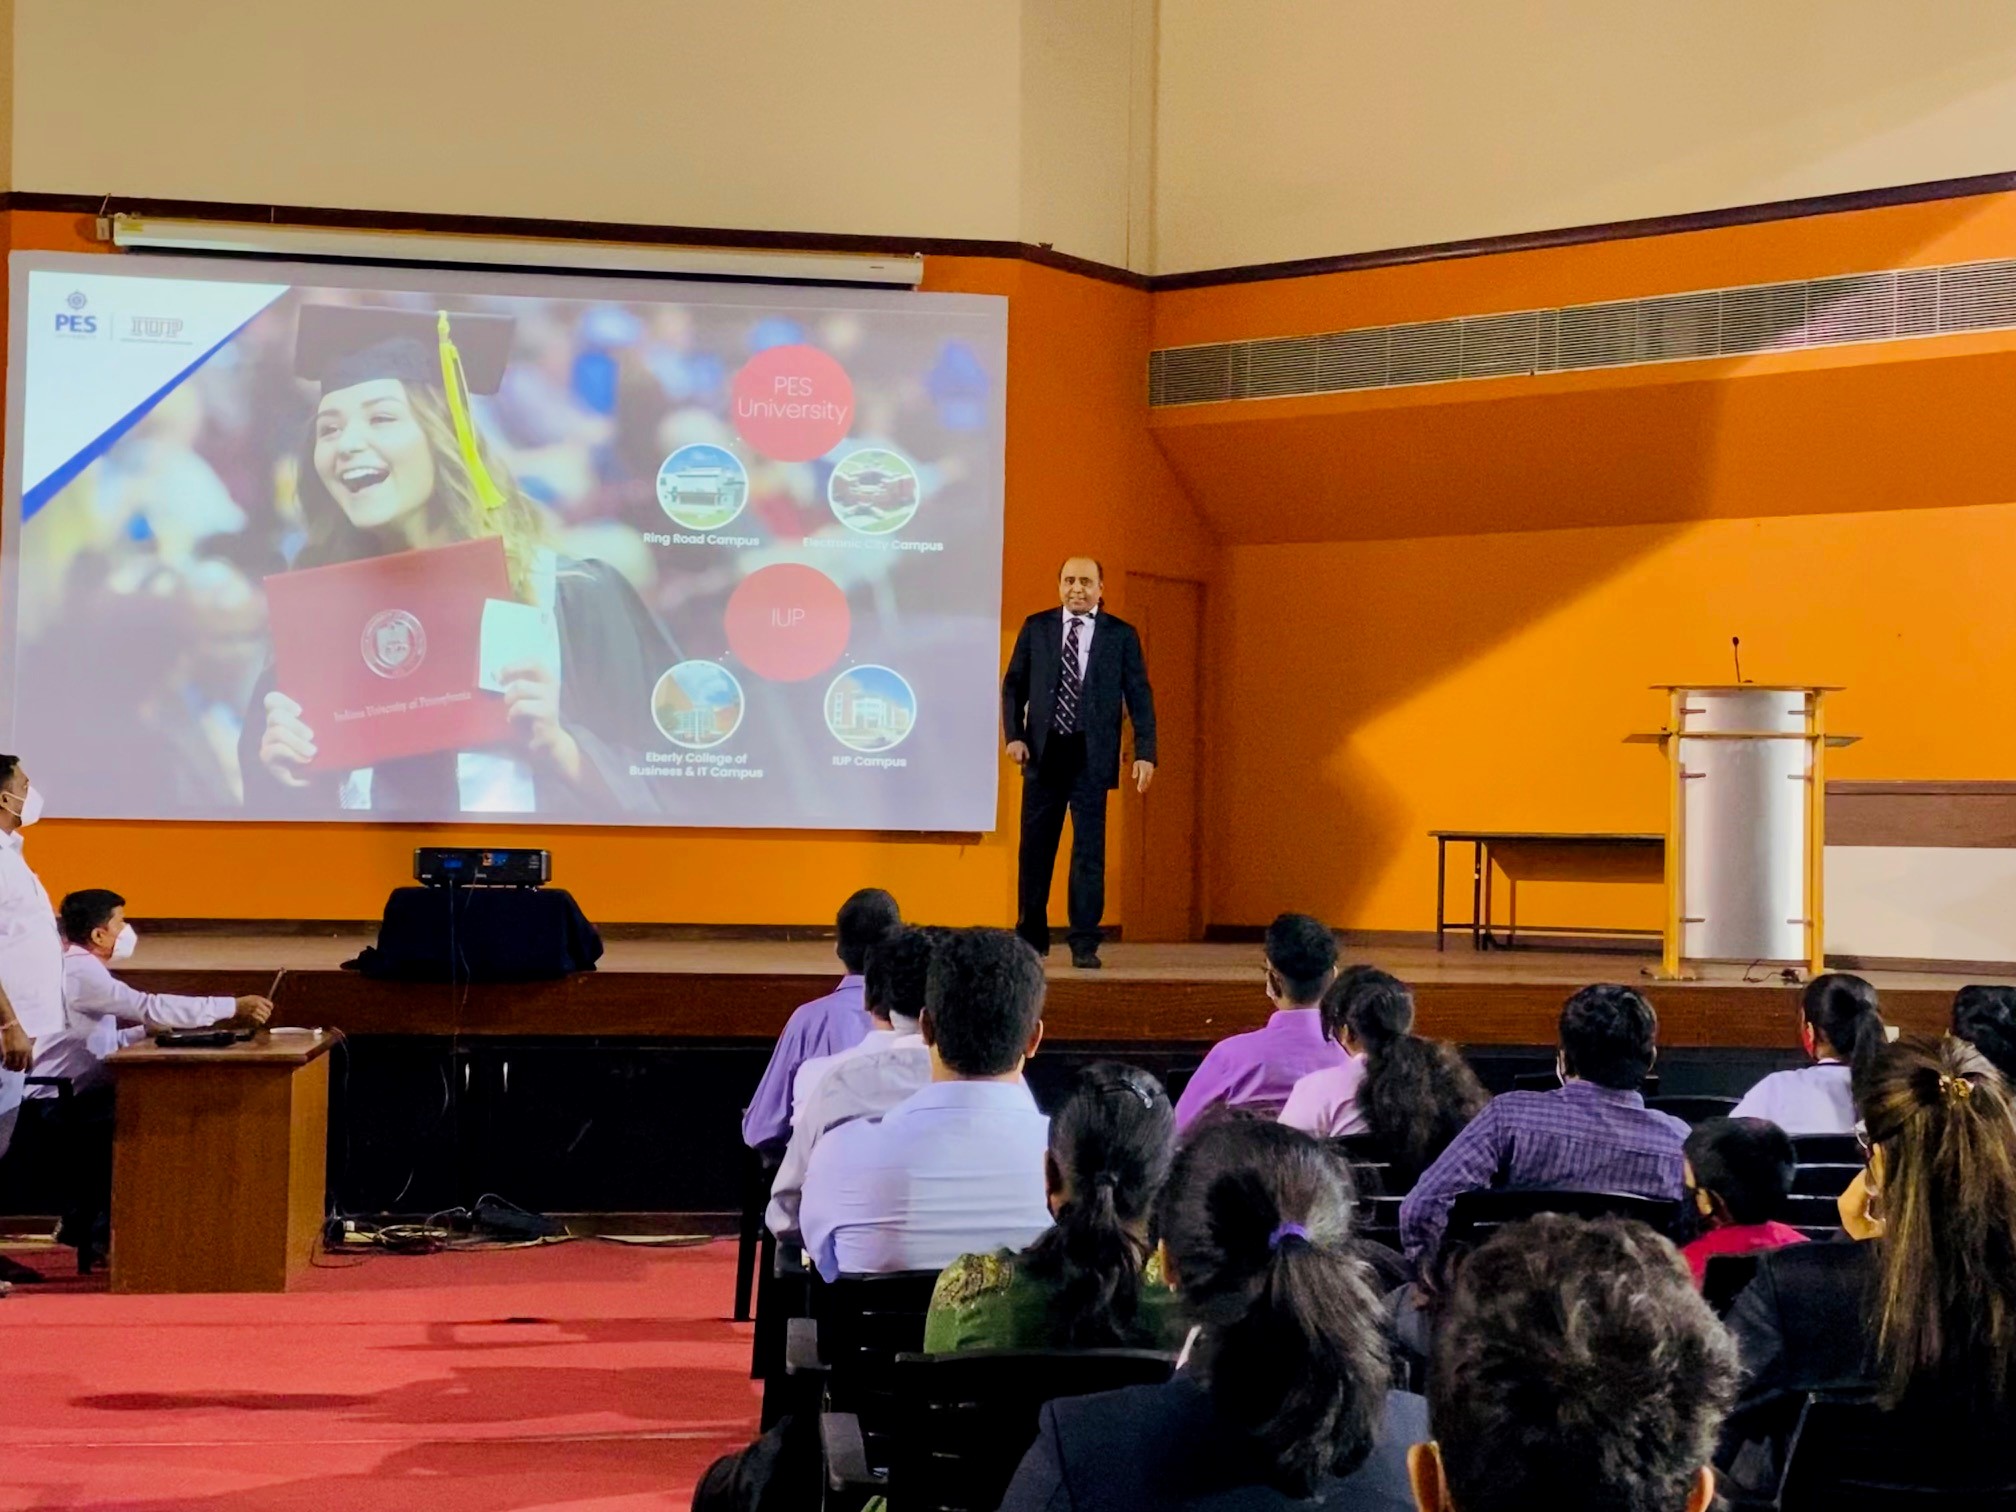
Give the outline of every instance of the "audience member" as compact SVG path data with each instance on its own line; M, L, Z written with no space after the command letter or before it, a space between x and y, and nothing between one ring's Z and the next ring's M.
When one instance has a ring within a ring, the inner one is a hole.
M1321 1014L1325 1035L1340 1042L1349 1057L1343 1064L1313 1073L1297 1082L1279 1121L1321 1137L1369 1135L1402 1184L1411 1184L1490 1099L1475 1075L1454 1047L1411 1034L1415 1006L1408 986L1373 966L1348 967L1322 999Z
M1684 1144L1685 1176L1693 1220L1702 1231L1681 1249L1698 1286L1704 1281L1708 1261L1712 1256L1749 1254L1803 1242L1803 1235L1783 1222L1797 1161L1790 1137L1774 1124L1759 1118L1710 1119L1691 1130Z
M1347 1167L1307 1135L1279 1124L1230 1119L1199 1131L1179 1154L1157 1212L1171 1283L1195 1328L1185 1364L1167 1385L1052 1401L1041 1413L1039 1434L1009 1489L1002 1512L1163 1512L1173 1509L1395 1509L1407 1507L1404 1446L1426 1435L1422 1399L1389 1389L1390 1366L1369 1271L1352 1246L1354 1196Z
M1952 1034L1975 1046L2012 1087L2016 1087L2016 988L1999 985L1967 985L1956 992L1952 1007Z
M837 914L837 951L846 973L834 992L799 1006L790 1017L743 1117L743 1139L752 1149L778 1145L789 1136L792 1114L791 1095L798 1068L808 1059L829 1055L857 1044L872 1028L864 1003L865 952L903 924L895 898L882 889L867 888L850 895Z
M257 1027L266 1023L275 1005L262 995L200 997L142 993L112 975L108 964L130 958L137 944L137 933L125 919L125 899L107 889L87 889L66 894L58 909L59 927L66 943L62 961L63 1026L58 1032L37 1040L30 1076L68 1082L70 1098L63 1100L54 1085L30 1085L26 1093L35 1112L38 1140L59 1130L67 1148L58 1163L69 1172L69 1210L57 1238L76 1247L88 1265L104 1250L108 1236L113 1155L114 1087L104 1060L124 1045L135 1043L161 1028Z
M874 1028L852 1049L806 1062L799 1073L789 1142L772 1183L765 1223L777 1238L794 1241L799 1237L798 1212L803 1182L814 1146L827 1130L858 1118L880 1116L931 1081L931 1055L923 1040L919 1020L924 1006L932 944L930 932L905 927L868 949L864 972L865 1005Z
M931 1082L876 1119L857 1120L826 1131L812 1150L802 1192L799 1220L808 1256L822 1277L944 1267L966 1252L1025 1247L1052 1224L1042 1181L1048 1127L1020 1074L1040 1043L1044 977L1040 959L1028 944L1006 930L986 928L952 932L932 952L920 1031L932 1058Z
M1172 1348L1181 1341L1159 1257L1149 1235L1149 1217L1165 1183L1174 1153L1173 1109L1161 1084L1144 1070L1100 1062L1081 1071L1064 1103L1052 1116L1042 1169L1053 1225L1020 1254L1005 1250L960 1256L940 1276L926 1320L925 1350L935 1353L972 1349Z
M1867 1170L1841 1199L1842 1222L1855 1243L1807 1244L1768 1254L1727 1318L1743 1356L1744 1382L1731 1443L1747 1445L1735 1458L1740 1480L1757 1485L1773 1483L1786 1434L1806 1392L1821 1389L1873 1390L1886 1407L1912 1406L1917 1423L1946 1429L1937 1448L1956 1477L1968 1473L1984 1454L1998 1458L1997 1473L2009 1472L2010 1382L2016 1365L2016 1123L2008 1090L1985 1058L1965 1041L1914 1036L1875 1048L1857 1072L1856 1094L1868 1156Z
M1468 1257L1456 1280L1430 1378L1429 1412L1434 1441L1414 1447L1409 1462L1419 1512L1703 1512L1715 1502L1715 1477L1710 1465L1718 1430L1735 1389L1738 1362L1730 1338L1692 1288L1671 1244L1637 1224L1546 1215L1504 1229Z
M1265 938L1265 990L1275 1009L1265 1027L1229 1037L1213 1047L1178 1099L1175 1116L1179 1132L1187 1131L1209 1112L1227 1110L1271 1119L1277 1116L1296 1083L1311 1072L1341 1065L1347 1058L1343 1049L1325 1033L1318 1004L1336 976L1337 944L1330 928L1308 915L1283 913L1270 925Z
M1791 1135L1851 1133L1856 1125L1850 1085L1852 1063L1886 1039L1875 988L1863 978L1843 973L1828 973L1814 978L1803 991L1799 1038L1813 1065L1767 1075L1742 1098L1731 1116L1769 1120Z
M1423 1275L1431 1277L1454 1201L1461 1192L1491 1188L1598 1191L1677 1200L1683 1193L1683 1143L1689 1127L1678 1118L1646 1108L1639 1089L1656 1060L1657 1015L1643 995L1626 986L1605 984L1583 988L1568 999L1559 1017L1559 1089L1543 1092L1507 1092L1492 1100L1428 1169L1402 1204L1400 1222L1404 1253Z

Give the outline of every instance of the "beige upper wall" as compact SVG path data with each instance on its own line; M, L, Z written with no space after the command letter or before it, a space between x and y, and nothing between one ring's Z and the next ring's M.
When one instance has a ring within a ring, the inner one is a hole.
M338 7L255 0L17 0L14 187L25 190L833 232L1017 239L1020 219L1020 0L845 0L574 0L346 0Z
M590 0L345 0L339 18L316 6L231 0L16 0L14 186L23 190L842 233L1043 241L1096 261L1147 267L1154 0Z
M1584 224L2016 169L2016 7L1965 0L1906 6L1883 0L1582 0L1161 0L1154 267L1164 272L1319 256Z

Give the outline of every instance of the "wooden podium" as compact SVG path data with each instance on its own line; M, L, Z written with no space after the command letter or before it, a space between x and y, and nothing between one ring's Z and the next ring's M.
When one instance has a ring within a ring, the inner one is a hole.
M1689 977L1688 963L1710 961L1802 966L1813 975L1825 970L1823 884L1825 752L1859 738L1826 732L1824 705L1831 686L1738 684L1658 686L1671 700L1666 728L1628 738L1661 746L1668 768L1668 810L1661 980Z

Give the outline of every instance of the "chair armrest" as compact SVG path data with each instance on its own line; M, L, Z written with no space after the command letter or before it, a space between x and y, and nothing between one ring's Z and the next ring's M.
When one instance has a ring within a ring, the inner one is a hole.
M824 1375L829 1367L820 1358L816 1320L808 1317L786 1319L785 1356L786 1375L801 1376Z
M820 1415L820 1432L828 1488L835 1493L856 1492L880 1493L887 1490L887 1477L869 1467L859 1418L853 1413L827 1412Z
M776 1239L773 1259L773 1275L779 1279L792 1279L810 1276L810 1269L805 1251L801 1243L796 1240Z

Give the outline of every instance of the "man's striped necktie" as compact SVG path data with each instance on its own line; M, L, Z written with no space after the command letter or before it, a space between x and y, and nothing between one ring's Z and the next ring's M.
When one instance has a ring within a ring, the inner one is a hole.
M1070 618L1063 647L1062 674L1057 699L1053 729L1060 734L1076 734L1080 729L1079 706L1082 689L1082 676L1080 668L1080 649L1083 620L1075 616Z

